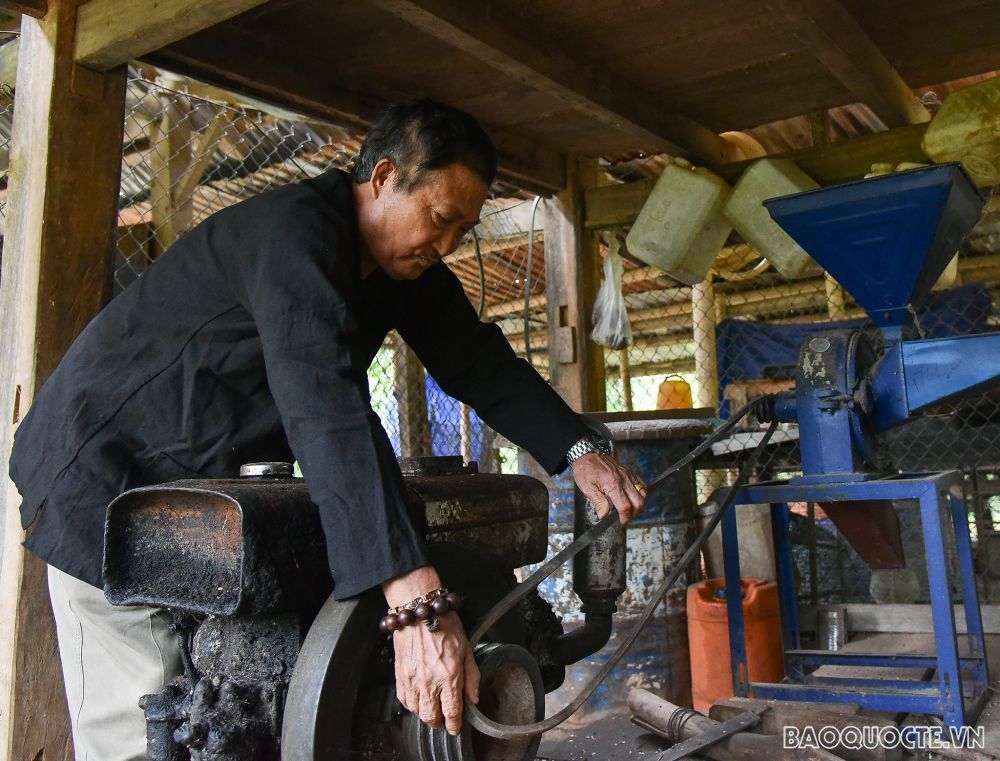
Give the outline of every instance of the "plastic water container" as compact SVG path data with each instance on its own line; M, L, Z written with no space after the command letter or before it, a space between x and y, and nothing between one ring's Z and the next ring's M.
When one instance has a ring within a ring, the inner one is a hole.
M800 245L776 224L762 204L767 199L819 188L818 184L789 160L761 159L745 170L723 208L724 214L743 238L773 265L784 278L793 279L816 275L821 269Z
M1000 77L992 77L951 93L944 102L925 132L922 141L923 152L936 163L960 161L975 183L981 186L992 186L1000 183L1000 129L997 121L1000 110Z
M682 283L693 285L703 281L733 227L722 214L722 208L731 191L726 182L709 170L701 168L693 169L676 160L665 167L634 223L626 239L628 251L647 264L657 267Z
M693 707L706 715L714 702L734 696L724 579L710 579L688 587L687 612L691 667ZM746 577L742 580L743 608L749 681L778 682L784 677L783 652L779 604L776 584Z

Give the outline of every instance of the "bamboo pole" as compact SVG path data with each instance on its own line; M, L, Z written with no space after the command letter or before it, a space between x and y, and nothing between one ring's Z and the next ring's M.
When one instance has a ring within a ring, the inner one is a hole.
M699 407L717 407L719 398L718 371L716 348L716 330L717 326L716 303L714 287L710 279L692 287L692 320L695 354L696 376L698 381L697 402Z
M627 349L623 349L619 351L619 372L623 386L623 393L625 410L629 412L633 411L633 404L629 358Z
M460 405L460 439L461 455L465 464L469 463L473 460L472 451L471 418L469 405L462 403Z
M703 282L692 287L692 320L694 347L695 370L698 383L696 398L696 407L719 409L719 386L716 335L719 306L716 299L714 286L710 276ZM705 498L724 483L724 471L698 471L697 480L701 497Z
M829 319L835 321L846 319L846 293L841 285L828 273L826 273L824 279L827 302L827 308Z

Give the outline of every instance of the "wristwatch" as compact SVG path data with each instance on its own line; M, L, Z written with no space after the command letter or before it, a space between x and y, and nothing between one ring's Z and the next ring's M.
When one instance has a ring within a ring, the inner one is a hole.
M613 454L613 447L610 441L596 434L588 434L571 446L566 455L566 459L569 465L573 465L575 461L585 454L594 453L609 455Z

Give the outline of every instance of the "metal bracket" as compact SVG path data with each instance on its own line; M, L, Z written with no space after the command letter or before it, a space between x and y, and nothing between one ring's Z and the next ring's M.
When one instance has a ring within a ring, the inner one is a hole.
M756 726L761 721L760 714L769 709L765 707L759 712L747 711L715 726L707 731L687 739L675 745L660 755L657 761L678 761L715 744L729 736Z

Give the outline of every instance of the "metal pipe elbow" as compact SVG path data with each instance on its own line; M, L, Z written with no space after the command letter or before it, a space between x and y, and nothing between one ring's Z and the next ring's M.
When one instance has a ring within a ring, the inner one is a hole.
M567 666L582 660L603 648L610 639L612 631L612 615L608 613L586 613L583 625L570 632L552 637L548 644L548 651L553 661L562 666Z

